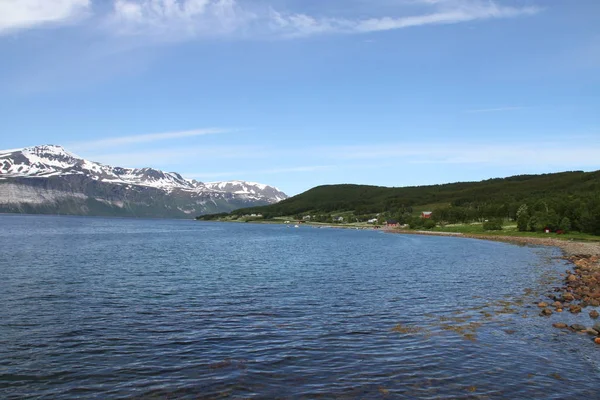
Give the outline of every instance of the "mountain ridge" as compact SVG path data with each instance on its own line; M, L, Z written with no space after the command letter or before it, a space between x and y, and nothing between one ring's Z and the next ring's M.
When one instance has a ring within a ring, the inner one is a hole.
M231 211L241 207L273 204L285 199L287 195L276 188L265 184L237 180L233 181L205 183L185 178L177 172L167 172L149 167L139 168L116 167L87 160L70 152L58 145L42 145L18 149L0 150L0 212L61 213L83 215L112 215L111 210L118 215L172 217L187 217L213 212Z

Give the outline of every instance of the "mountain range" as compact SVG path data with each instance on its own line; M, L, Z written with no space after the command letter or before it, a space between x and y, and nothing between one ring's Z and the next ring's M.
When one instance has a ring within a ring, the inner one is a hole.
M20 149L0 151L0 212L113 216L189 218L205 214L231 211L239 208L273 204L285 199L287 195L274 187L263 184L241 181L216 182L206 183L184 178L178 173L149 168L126 168L109 166L86 160L56 145L43 145Z

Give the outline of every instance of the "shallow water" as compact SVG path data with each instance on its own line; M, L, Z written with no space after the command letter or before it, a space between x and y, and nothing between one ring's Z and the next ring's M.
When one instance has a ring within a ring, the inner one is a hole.
M536 304L558 281L566 266L555 249L525 247L461 238L397 235L366 231L184 221L0 215L0 399L35 397L43 399L92 398L534 398L546 399L595 398L600 387L600 351L588 336L564 333L550 326L553 321L591 323L586 315L539 317Z

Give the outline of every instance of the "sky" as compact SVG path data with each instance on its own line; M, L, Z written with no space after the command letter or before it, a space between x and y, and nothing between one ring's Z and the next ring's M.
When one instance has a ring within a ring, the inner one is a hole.
M175 172L201 181L244 180L272 184L292 196L321 184L351 183L390 186L407 186L487 179L523 174L600 169L600 0L26 0L0 0L0 150L55 143L87 159L121 167L151 167Z

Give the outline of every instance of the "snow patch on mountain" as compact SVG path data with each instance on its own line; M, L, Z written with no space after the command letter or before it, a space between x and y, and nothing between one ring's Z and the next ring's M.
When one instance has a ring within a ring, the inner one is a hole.
M46 178L73 175L81 175L96 181L113 184L149 187L159 189L169 193L179 190L188 192L192 195L213 195L217 198L227 198L221 194L232 194L238 198L276 203L288 197L278 189L267 185L253 182L236 181L204 183L184 178L179 174L174 172L166 172L151 168L126 168L110 166L86 160L57 145L44 145L20 149L8 150L0 150L0 181L12 178Z
M249 197L257 196L263 194L267 194L274 199L274 202L280 202L288 197L278 189L267 185L254 182L250 182L234 180L234 181L204 183L205 187L214 190L218 190Z

